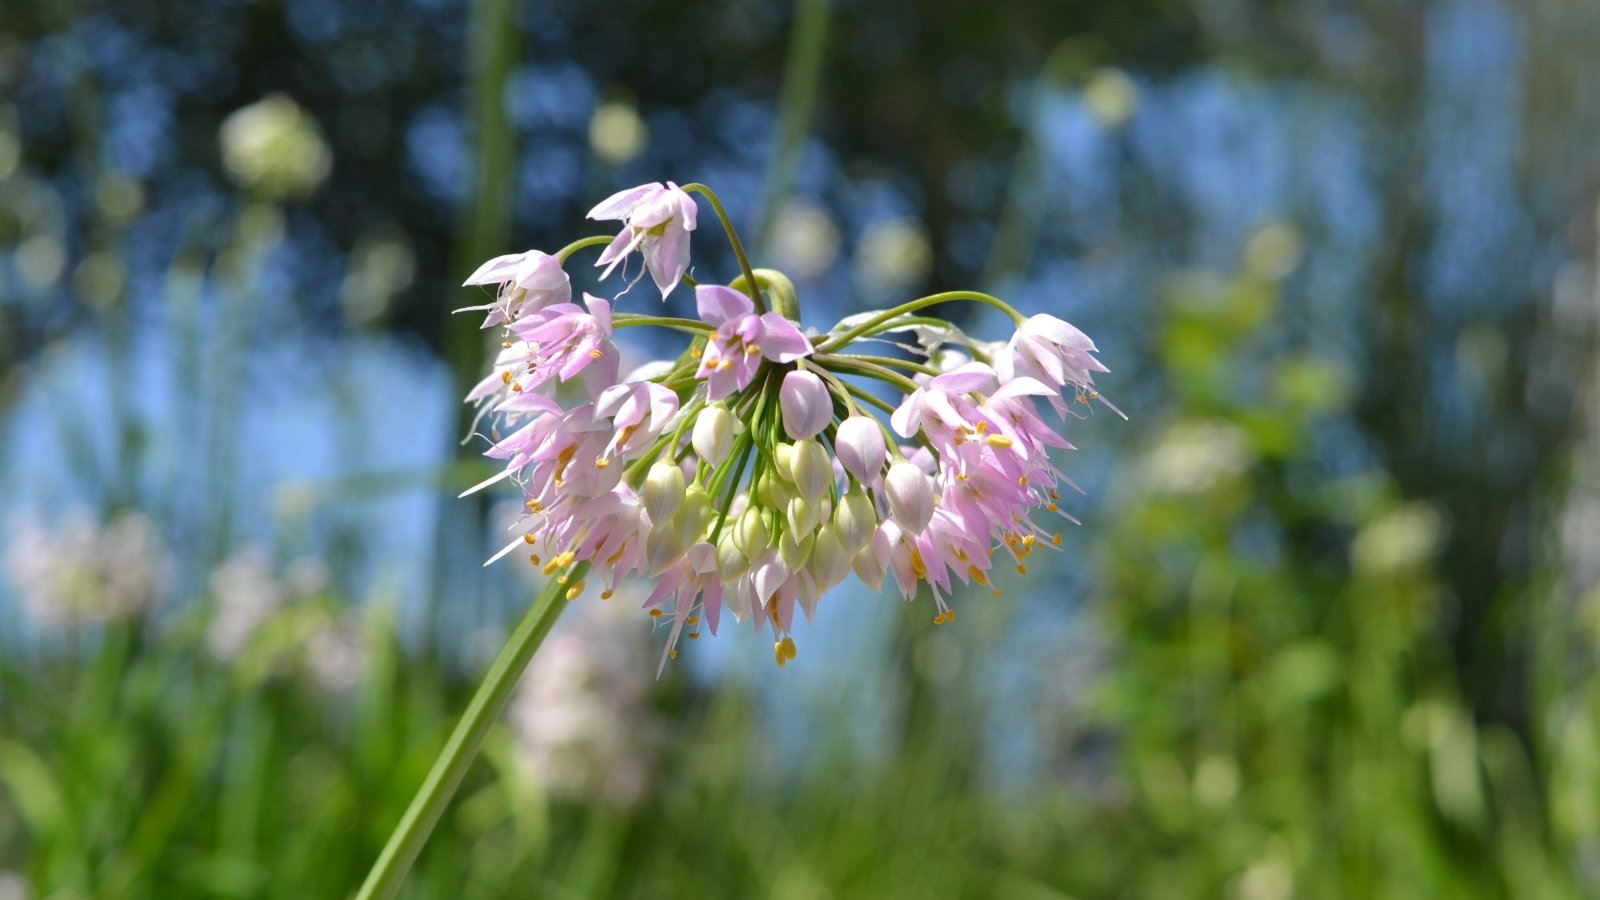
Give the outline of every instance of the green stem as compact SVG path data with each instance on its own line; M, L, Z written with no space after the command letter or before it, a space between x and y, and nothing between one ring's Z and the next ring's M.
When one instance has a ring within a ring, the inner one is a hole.
M741 240L736 232L726 211L717 195L706 184L692 183L681 188L685 193L699 193L707 199L721 223L730 242L731 247L739 263L755 307L757 314L764 314L768 309Z
M715 332L715 328L703 322L670 316L653 316L625 313L617 313L613 315L614 328L619 329L627 327L655 325L695 334L707 334Z
M918 385L910 379L886 367L862 360L858 357L826 354L818 354L813 357L814 362L834 370L841 370L878 379L909 393L917 390Z
M818 352L827 352L840 349L878 326L889 322L900 316L937 304L960 300L966 300L989 305L1005 313L1018 325L1026 318L1015 309L1000 299L984 293L971 291L948 291L916 299L887 310L857 326L830 338L816 348Z
M864 354L847 354L845 358L856 359L886 367L896 367L932 376L943 374L935 367L910 360L894 357Z
M771 248L772 228L782 205L792 191L806 135L809 129L819 85L828 29L829 0L795 0L793 27L788 51L774 145L765 180L764 195L754 241L757 251L765 256Z
M483 741L504 708L532 656L567 604L564 595L569 586L553 578L517 627L482 682L433 767L399 823L357 895L357 900L390 900L397 894L405 877L477 755ZM568 583L576 585L589 569L589 562L580 562L572 568Z
M563 248L555 255L560 263L565 264L569 257L581 249L610 243L615 239L615 235L600 235L580 239L569 244Z

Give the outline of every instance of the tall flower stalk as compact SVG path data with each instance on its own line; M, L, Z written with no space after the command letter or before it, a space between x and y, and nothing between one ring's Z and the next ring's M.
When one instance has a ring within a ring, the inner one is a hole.
M1088 336L1053 315L1025 316L997 297L960 290L916 299L888 310L853 316L825 332L803 330L795 287L782 273L752 267L721 203L705 185L665 183L624 190L594 207L590 218L622 222L619 233L582 239L551 255L538 251L492 258L466 282L497 287L493 301L473 308L503 339L491 371L469 394L503 469L471 491L508 481L521 491L525 505L511 540L490 562L519 552L552 580L497 660L358 896L392 897L537 646L566 603L585 593L591 577L608 599L624 577L642 576L654 585L642 605L664 635L657 672L678 656L683 641L716 634L727 616L771 633L778 667L796 659L795 611L811 618L822 596L853 573L876 591L889 579L908 602L928 586L937 625L955 620L951 599L961 585L990 586L990 571L1002 563L1025 575L1031 553L1061 545L1062 535L1038 515L1059 515L1062 486L1073 487L1049 454L1071 446L1045 416L1065 422L1077 404L1097 399L1092 375L1105 371ZM708 200L742 269L727 285L691 279L690 239L698 223L694 193ZM630 327L663 327L686 335L681 354L621 375L615 332ZM928 311L955 300L1001 309L1016 327L1008 342L979 342ZM625 288L611 299L586 294L575 304L565 266L578 251L604 244L602 281L617 274ZM663 299L681 287L694 292L698 317L691 319L620 310L628 291L647 276ZM905 348L909 355L862 352L867 344ZM886 385L899 402L879 396Z

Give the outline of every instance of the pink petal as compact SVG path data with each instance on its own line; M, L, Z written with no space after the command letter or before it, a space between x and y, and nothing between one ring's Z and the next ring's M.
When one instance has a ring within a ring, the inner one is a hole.
M827 387L820 377L810 371L791 371L785 377L779 392L784 430L792 440L805 440L822 432L833 419L833 403Z
M656 192L663 190L662 184L652 183L625 190L612 195L589 211L587 218L594 220L613 220L622 218L643 200Z
M741 292L722 285L698 285L696 289L696 301L700 318L708 324L719 327L727 322L752 314L754 310L753 301Z
M786 319L780 313L770 312L763 315L760 319L764 331L759 340L763 356L770 360L781 363L788 363L812 354L812 347L809 341L794 323Z

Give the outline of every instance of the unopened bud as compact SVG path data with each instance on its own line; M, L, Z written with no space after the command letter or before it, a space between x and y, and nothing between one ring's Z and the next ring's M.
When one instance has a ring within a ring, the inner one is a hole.
M833 483L833 472L832 461L820 443L814 440L806 440L795 443L790 460L790 470L792 478L801 496L815 501L827 494Z
M735 432L736 420L723 403L716 403L707 407L699 413L692 430L691 443L697 455L709 465L716 466L726 460L731 454Z
M808 501L805 497L799 496L791 499L786 508L786 520L791 531L797 534L809 534L816 529L821 519L820 511L817 505Z
M861 490L855 490L842 497L834 511L832 522L843 545L852 553L858 552L870 543L878 524L877 514L871 501Z
M821 433L833 419L833 401L826 384L814 372L798 370L787 373L780 388L779 397L784 429L791 438L797 440L809 439Z
M894 519L911 535L921 534L927 527L933 515L935 504L934 484L928 475L912 463L903 460L892 464L886 477L885 489Z
M675 515L685 499L686 487L684 475L680 468L668 462L657 462L651 466L643 486L643 505L652 522L660 526Z
M819 591L828 589L840 583L850 571L852 557L838 537L836 529L830 524L824 524L815 534L810 564L810 568Z
M773 451L774 471L785 481L792 481L791 469L792 465L792 456L794 445L789 443L780 442L775 445Z
M864 484L871 484L880 476L887 459L887 446L881 425L875 418L865 415L856 415L848 418L839 425L836 434L836 447L839 460L844 469Z
M793 533L787 531L779 538L779 552L780 556L791 572L799 570L809 560L814 544L814 539L809 535L797 540Z
M695 485L688 488L682 505L674 518L674 522L685 544L692 544L698 541L710 524L713 514L711 497L701 486Z
M735 529L735 544L747 558L754 559L770 549L770 533L760 508L752 506L743 513Z

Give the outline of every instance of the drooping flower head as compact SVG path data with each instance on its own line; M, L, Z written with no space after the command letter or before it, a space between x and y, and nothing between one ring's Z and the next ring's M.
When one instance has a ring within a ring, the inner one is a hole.
M697 208L692 198L672 182L640 186L614 194L589 211L588 218L599 221L621 220L625 227L606 248L596 265L606 267L601 277L605 278L634 251L642 252L646 267L664 300L688 270L690 256L689 233L696 229Z
M1064 391L1092 399L1092 373L1106 371L1083 332L1050 315L1025 318L999 299L965 291L953 295L1001 308L1019 328L1009 341L978 341L922 312L952 294L909 301L892 310L852 316L827 333L801 331L795 287L779 273L749 267L739 242L730 239L743 271L732 283L695 285L697 320L614 311L613 302L586 294L581 308L561 296L566 283L541 253L494 259L474 278L505 286L488 316L507 336L493 372L468 395L496 415L488 456L504 462L503 472L478 487L509 480L523 492L525 513L500 557L518 549L576 599L592 572L611 596L619 580L636 573L652 580L644 606L666 633L662 665L705 629L715 634L725 615L774 631L774 657L780 666L795 658L794 612L812 615L822 596L853 572L875 590L890 579L909 602L930 587L938 623L954 621L953 594L968 584L989 587L997 559L1007 559L1024 575L1033 550L1060 545L1061 536L1035 519L1041 513L1059 514L1060 487L1073 486L1052 457L1071 446L1039 413L1041 399L1065 411ZM625 190L596 207L590 217L624 222L599 259L608 273L637 249L663 296L685 277L695 212L691 194L708 188L667 183ZM641 325L663 326L690 335L682 354L620 377L613 331ZM914 332L919 352L904 357L851 352L856 343L893 332ZM900 391L898 403L885 404L868 383ZM586 397L565 397L576 379L586 386Z

